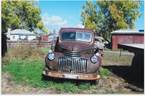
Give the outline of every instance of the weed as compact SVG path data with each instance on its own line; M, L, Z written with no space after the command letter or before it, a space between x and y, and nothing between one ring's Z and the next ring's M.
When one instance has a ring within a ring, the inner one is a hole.
M60 91L64 91L64 85L63 87L61 83L59 83L56 85L55 83L53 87L57 90Z
M4 64L8 64L10 60L11 62L11 59L16 58L16 59L19 58L23 59L32 58L33 59L38 58L39 59L43 57L44 55L44 53L38 48L33 48L29 46L23 45L25 46L18 46L9 50L4 58L3 57L2 63Z
M83 83L79 84L79 89L83 90L90 89L90 83Z
M100 70L100 75L103 77L108 77L111 73L109 70L101 67Z
M63 83L64 89L66 92L71 92L75 93L78 92L79 88L78 90L78 85L77 87L74 83L70 82L65 82Z

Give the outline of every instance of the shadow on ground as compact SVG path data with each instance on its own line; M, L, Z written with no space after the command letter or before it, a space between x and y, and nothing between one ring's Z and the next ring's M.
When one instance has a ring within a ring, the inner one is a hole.
M133 70L132 66L116 66L112 65L114 66L107 66L103 67L109 69L112 73L118 76L124 78L122 79L127 80L125 81L132 85L136 86L138 88L144 89L144 76L143 72L137 72L134 70ZM136 90L136 88L132 88L132 90ZM130 87L129 85L128 87Z
M123 78L130 84L132 84L140 88L144 89L144 54L142 53L135 53L134 57L133 57L131 66L114 66L116 65L110 66L106 66L104 67L110 70L110 71L118 76L122 77Z

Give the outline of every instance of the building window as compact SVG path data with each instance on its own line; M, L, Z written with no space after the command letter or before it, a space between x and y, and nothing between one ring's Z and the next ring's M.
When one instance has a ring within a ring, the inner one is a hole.
M15 39L15 36L13 36L13 39Z

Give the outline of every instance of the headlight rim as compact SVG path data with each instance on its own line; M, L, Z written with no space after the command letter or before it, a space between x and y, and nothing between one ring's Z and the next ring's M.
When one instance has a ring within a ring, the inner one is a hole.
M95 53L94 55L90 57L90 61L94 64L99 64L99 55L98 57ZM92 59L95 55L96 61L95 63Z

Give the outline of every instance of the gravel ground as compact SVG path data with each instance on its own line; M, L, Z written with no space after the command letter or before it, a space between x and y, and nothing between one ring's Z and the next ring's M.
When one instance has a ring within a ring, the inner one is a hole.
M76 93L74 94L92 94L90 93L95 94L111 94L109 93L118 94L138 94L136 93L142 94L143 92L144 91L139 89L138 92L137 90L133 90L133 89L128 87L130 86L129 84L125 82L125 80L115 75L112 75L107 78L104 78L100 79L99 84L95 86L98 86L93 88L92 89L83 91ZM59 91L53 89L47 88L34 88L27 85L22 85L16 84L11 80L11 76L7 73L2 73L2 94L69 94L67 93L63 93ZM138 88L135 87L135 89L138 89Z

